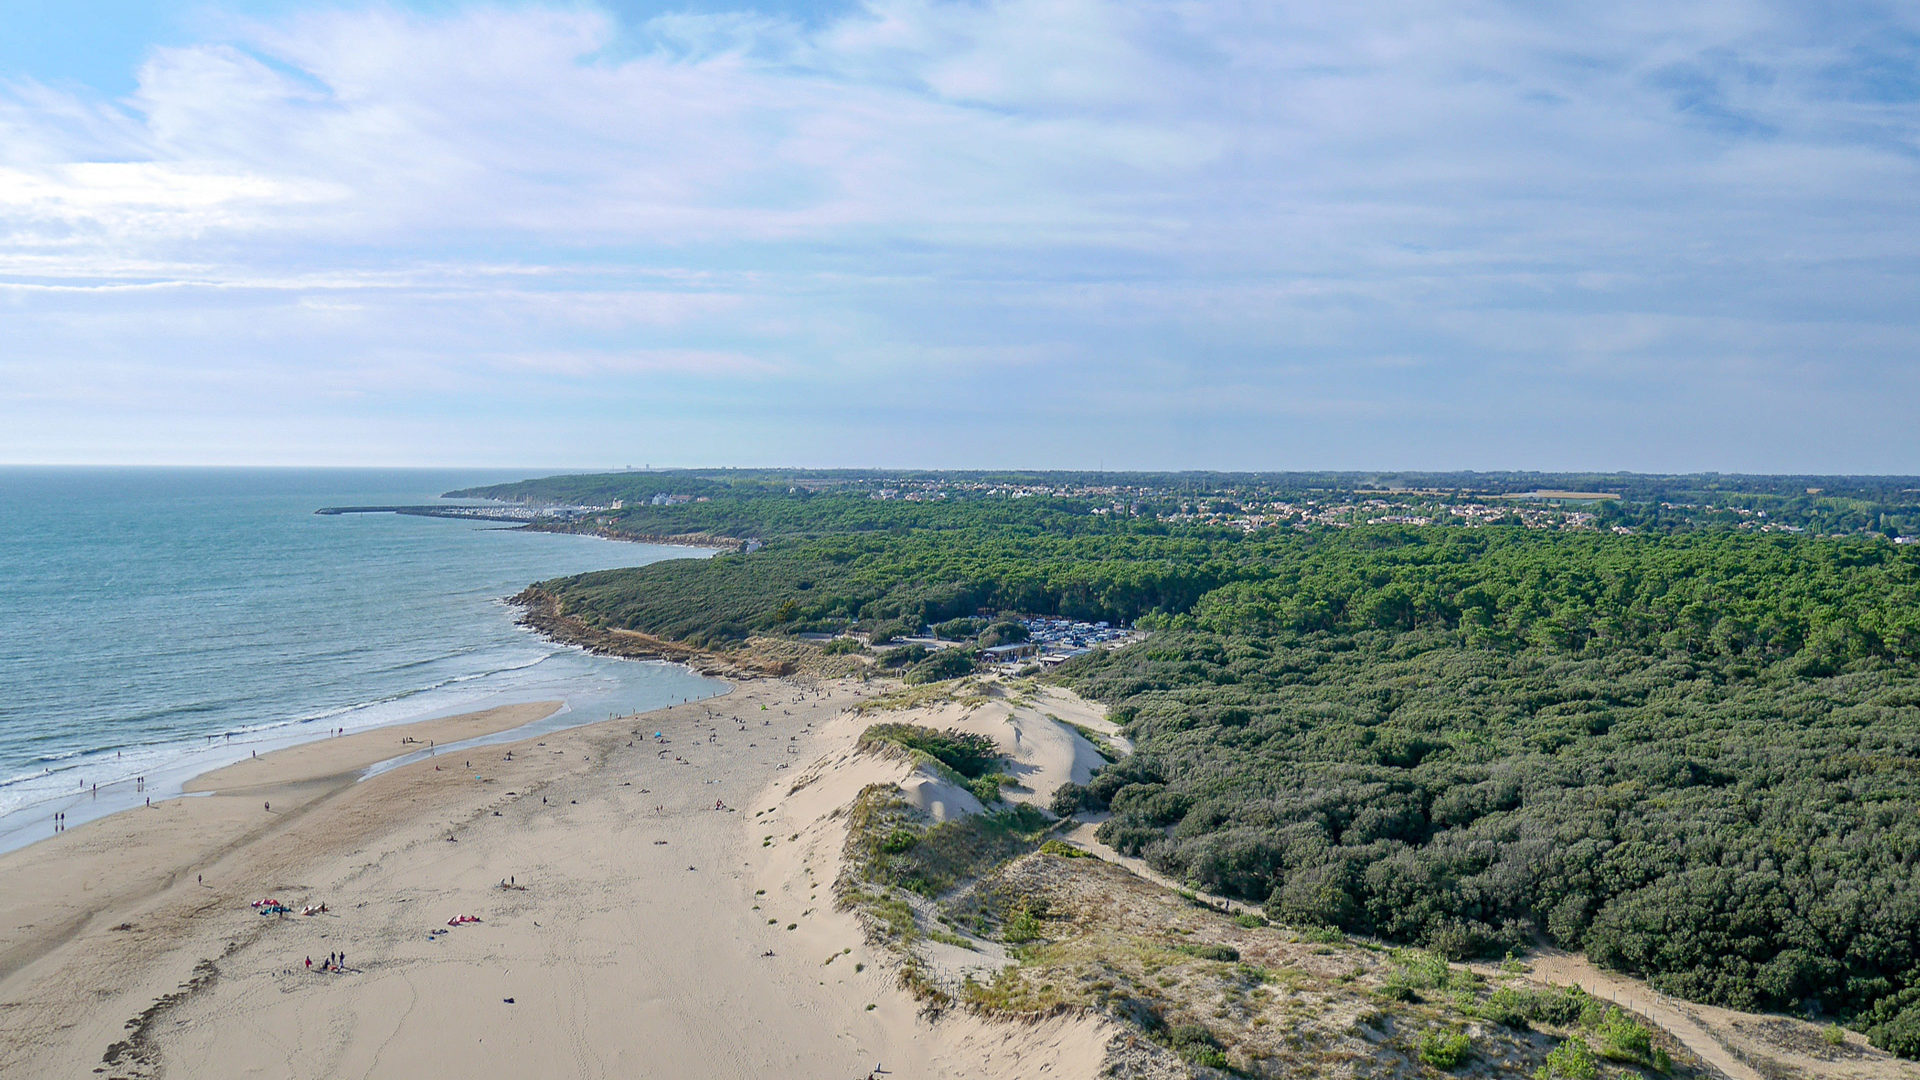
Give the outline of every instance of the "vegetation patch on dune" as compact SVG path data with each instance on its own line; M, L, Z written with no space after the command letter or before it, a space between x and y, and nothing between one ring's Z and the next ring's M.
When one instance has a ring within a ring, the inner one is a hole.
M975 886L980 895L1018 897L1019 911L1036 916L1037 933L1009 949L1012 961L991 978L965 981L958 999L992 1015L1046 1014L1066 1009L1097 1010L1132 1024L1184 1062L1251 1078L1426 1075L1421 1066L1463 1076L1563 1076L1570 1063L1591 1063L1590 1077L1706 1076L1699 1062L1633 1017L1575 989L1547 990L1472 974L1425 950L1390 949L1273 926L1249 928L1225 913L1192 905L1107 863L1070 862L1043 852L1003 863Z
M845 848L847 872L853 885L905 891L933 900L978 877L1005 860L1038 848L1052 823L1046 815L1030 806L1020 805L937 823L908 803L893 785L874 785L864 790L849 812L849 833Z
M983 735L951 729L942 731L918 725L899 723L882 723L871 726L861 734L858 745L867 749L884 745L896 746L906 751L921 763L932 766L947 780L968 790L985 806L1000 802L1000 787L1014 783L1014 778L999 770L1003 760L993 740Z
M928 684L899 686L862 701L856 710L863 715L879 712L904 711L951 702L969 708L984 704L989 700L986 685L979 680L968 678Z
M986 774L1001 758L993 739L983 735L950 729L941 731L923 726L903 723L879 723L868 727L860 736L859 745L866 748L879 743L890 743L932 758L965 778L974 779Z
M1305 932L1193 903L1049 836L1051 819L1029 806L934 823L887 784L866 787L850 807L838 902L860 914L871 939L894 953L903 985L932 1008L961 1007L1002 1018L1090 1010L1126 1023L1161 1056L1160 1076L1186 1069L1260 1078L1395 1075L1426 1068L1463 1076L1689 1077L1703 1074L1685 1053L1633 1018L1577 990L1547 990L1472 974L1427 951L1373 947L1320 931ZM955 977L927 952L933 943L1002 951L1008 960L991 975Z
M1012 857L1037 849L1053 822L1033 807L1017 806L937 823L906 801L895 784L874 784L864 788L847 810L848 830L844 843L842 871L834 886L837 906L854 911L865 926L869 939L891 950L900 962L901 983L934 1008L950 1003L952 995L931 976L917 948L924 939L969 948L991 927L980 920L963 926L954 921L940 901Z

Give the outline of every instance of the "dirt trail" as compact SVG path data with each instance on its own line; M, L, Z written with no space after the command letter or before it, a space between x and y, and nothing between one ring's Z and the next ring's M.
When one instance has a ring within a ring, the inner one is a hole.
M1594 996L1618 1004L1663 1029L1688 1050L1731 1080L1920 1080L1920 1064L1899 1059L1871 1047L1860 1034L1848 1031L1841 1046L1826 1043L1821 1026L1788 1017L1749 1013L1681 1001L1655 991L1641 981L1602 970L1582 956L1554 949L1543 949L1526 957L1529 969L1523 977L1539 984L1577 987ZM1146 879L1173 890L1184 887L1135 858L1122 856L1093 837L1099 818L1083 822L1065 837ZM1491 978L1512 977L1493 964L1462 965ZM1201 891L1199 898L1227 910L1246 907Z
M1847 1032L1844 1044L1827 1044L1821 1026L1788 1017L1750 1013L1681 1001L1654 990L1641 981L1602 970L1582 956L1544 948L1527 958L1529 980L1549 985L1576 986L1590 994L1618 1004L1660 1026L1692 1052L1734 1080L1813 1080L1920 1080L1920 1066L1872 1048L1859 1033ZM1472 965L1480 973L1498 977L1507 974L1490 965Z
M1554 986L1575 986L1591 995L1615 1003L1656 1023L1692 1052L1734 1080L1768 1080L1740 1059L1706 1026L1693 1017L1683 1005L1643 985L1606 973L1580 956L1552 949L1542 949L1528 956L1531 980ZM1470 965L1476 970L1489 976L1505 974L1491 965Z

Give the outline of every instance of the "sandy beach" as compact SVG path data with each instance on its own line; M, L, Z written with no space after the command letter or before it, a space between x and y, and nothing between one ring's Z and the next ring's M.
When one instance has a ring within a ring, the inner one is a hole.
M295 821L317 803L350 788L364 768L414 749L400 739L450 741L508 730L553 714L560 704L551 702L505 707L307 743L209 773L187 786L203 796L166 800L148 808L114 815L58 834L0 858L0 984L5 987L35 959L127 905L155 898L187 875L208 874L213 866ZM16 1019L12 1010L0 1017L0 1030L12 1033ZM221 791L208 782L231 776L233 785ZM204 892L187 895L196 901L209 899Z
M410 764L355 783L364 767L421 744L518 726L554 707L524 706L307 744L219 770L194 782L201 794L106 818L0 859L0 1073L8 1076L385 1077L448 1075L747 1077L859 1077L879 1066L895 1077L1091 1074L1107 1033L1091 1021L1009 1028L957 1017L932 1026L895 984L884 957L869 955L854 917L832 910L836 800L874 778L900 779L908 768L849 752L864 722L846 711L864 690L857 685L751 680L719 698ZM272 897L294 913L260 916L249 904ZM807 770L835 778L788 794Z

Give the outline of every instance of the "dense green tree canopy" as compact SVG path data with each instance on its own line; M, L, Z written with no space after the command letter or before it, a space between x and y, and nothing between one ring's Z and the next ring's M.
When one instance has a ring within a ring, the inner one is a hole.
M1551 939L1687 997L1745 1007L1818 1008L1856 1017L1883 1045L1920 1053L1920 548L1869 535L1836 539L1705 527L1631 536L1604 530L1382 526L1245 532L1094 513L1073 500L1035 499L917 504L827 494L769 497L765 549L546 582L569 609L597 621L711 646L757 634L860 627L880 636L1018 612L1137 622L1156 631L1145 643L1071 662L1058 677L1110 705L1137 752L1061 796L1061 805L1111 809L1101 834L1179 878L1266 905L1277 917L1381 934L1465 956ZM966 650L948 650L937 663L916 657L915 679L964 671ZM745 498L726 512L752 518L757 502Z

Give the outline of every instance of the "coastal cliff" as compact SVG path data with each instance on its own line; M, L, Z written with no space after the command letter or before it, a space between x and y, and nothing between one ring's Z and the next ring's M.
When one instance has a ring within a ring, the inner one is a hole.
M588 521L541 521L525 525L526 530L586 535L628 542L693 547L738 552L754 544L754 540L704 533L681 533L673 534L636 532Z
M667 533L626 529L598 518L588 519L577 516L588 511L579 507L567 513L572 516L549 517L544 510L520 506L489 507L421 505L324 506L314 511L317 516L380 514L485 521L514 524L525 530L593 536L620 541L732 551L754 550L758 545L757 539L718 535L706 531Z
M762 655L752 649L722 652L701 649L635 631L594 626L578 616L566 612L558 596L537 586L530 586L507 600L523 610L518 622L555 641L580 647L594 653L643 660L657 660L686 664L706 676L746 679L791 675L797 669L793 659Z

